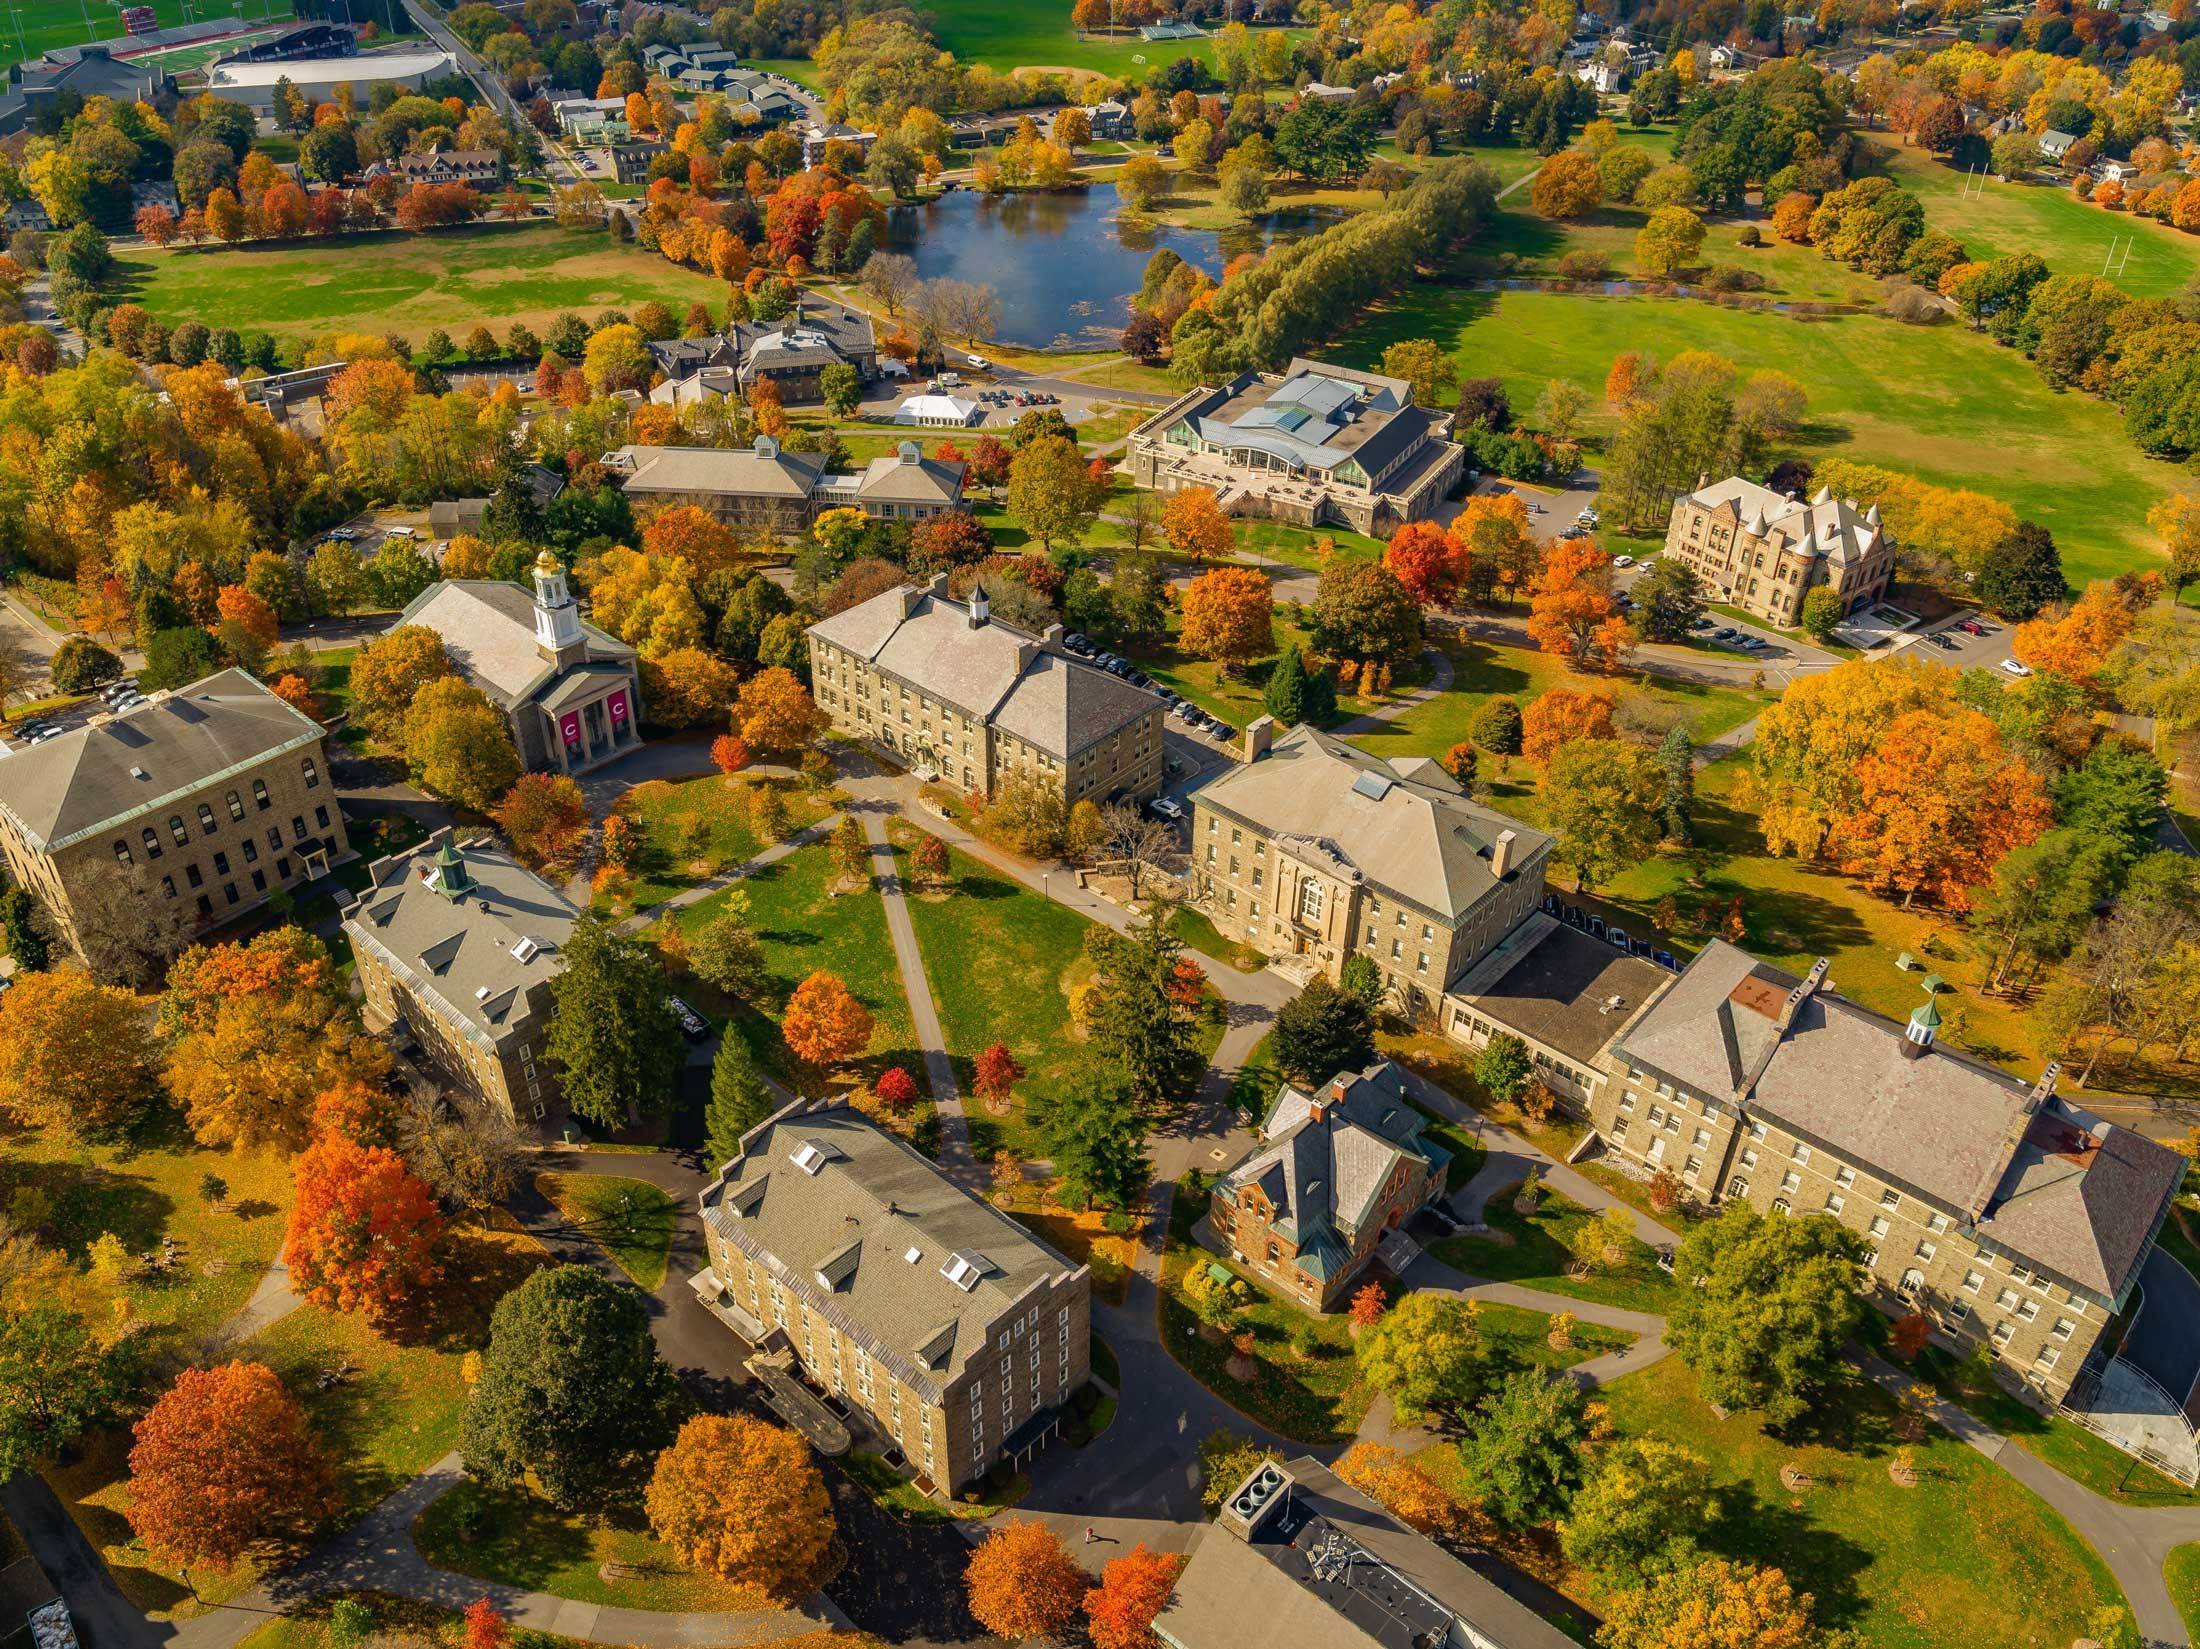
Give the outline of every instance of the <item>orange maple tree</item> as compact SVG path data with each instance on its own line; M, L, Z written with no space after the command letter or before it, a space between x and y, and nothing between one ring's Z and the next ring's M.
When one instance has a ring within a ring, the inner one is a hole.
M1577 668L1599 664L1616 667L1633 637L1618 612L1611 590L1611 558L1588 539L1568 538L1550 547L1531 592L1529 634L1543 653L1564 658Z
M746 767L750 759L748 747L742 739L732 734L722 734L714 739L710 748L710 755L714 764L730 781L733 775Z
M1100 1587L1086 1591L1084 1602L1092 1643L1099 1649L1151 1649L1158 1642L1152 1624L1167 1602L1185 1560L1180 1554L1152 1552L1142 1542L1122 1556L1105 1564Z
M394 1146L396 1142L399 1103L384 1085L351 1078L321 1091L315 1097L312 1109L311 1132L313 1139L343 1138L359 1145Z
M659 1455L644 1499L651 1527L685 1561L706 1572L782 1599L800 1596L814 1585L836 1535L830 1496L804 1439L793 1431L750 1416L699 1415L685 1422L674 1442Z
M2139 579L2138 588L2129 596L2111 579L2090 583L2076 604L2063 611L2052 611L2018 626L2012 637L2012 650L2017 659L2034 670L2054 673L2081 684L2091 684L2106 659L2131 631L2138 611L2155 597L2155 585Z
M249 635L264 646L273 646L278 638L278 621L274 610L263 600L241 585L227 585L219 590L215 604L219 622L235 621Z
M804 979L790 996L782 1021L782 1035L789 1049L806 1062L820 1066L838 1064L855 1057L868 1045L873 1029L872 1015L836 975L820 969Z
M660 511L642 531L642 548L647 554L687 560L697 577L736 565L741 547L735 534L709 513L695 506L679 505Z
M163 1563L228 1570L244 1555L269 1542L309 1530L335 1508L331 1460L311 1432L303 1409L271 1369L262 1364L236 1361L211 1369L187 1368L133 1429L127 1521L154 1557Z
M1356 1291L1352 1298L1349 1311L1349 1319L1353 1327L1361 1329L1371 1327L1379 1321L1387 1308L1387 1298L1381 1284L1370 1281Z
M996 1527L975 1550L964 1574L971 1613L986 1629L1011 1640L1056 1636L1076 1619L1088 1588L1088 1579L1053 1530L1034 1520L1016 1520Z
M1163 535L1172 548L1195 563L1222 559L1232 548L1232 533L1227 515L1220 509L1213 489L1189 486L1172 493L1164 506L1160 524Z
M387 1322L440 1277L441 1269L433 1251L443 1223L432 1194L396 1153L382 1146L366 1146L340 1135L329 1135L312 1144L298 1159L295 1170L296 1196L284 1250L294 1285L308 1302L344 1313L359 1312L375 1322Z
M588 827L586 802L575 780L563 774L529 773L516 780L490 814L512 843L515 856L532 868L538 869L576 854Z
M484 1595L468 1607L464 1615L464 1649L505 1649L511 1638L511 1624L489 1598Z
M1578 739L1609 739L1614 737L1613 698L1606 692L1551 688L1530 701L1522 716L1522 752L1538 770L1546 769L1559 748Z
M1954 911L1969 910L1973 892L1990 880L1995 866L2005 854L2038 838L2053 822L2052 805L2038 773L2007 750L1995 725L1981 713L1965 709L1943 714L1920 708L1896 718L1856 768L1857 808L1836 823L1829 844L1845 870L1881 892L1901 892L1905 906L1919 894Z
M1248 567L1219 567L1197 576L1184 589L1181 601L1182 623L1180 642L1186 652L1221 664L1226 673L1236 673L1274 649L1272 588L1267 577Z
M824 723L810 695L793 672L780 666L762 670L742 683L732 709L733 729L752 752L774 755L792 754L804 747Z

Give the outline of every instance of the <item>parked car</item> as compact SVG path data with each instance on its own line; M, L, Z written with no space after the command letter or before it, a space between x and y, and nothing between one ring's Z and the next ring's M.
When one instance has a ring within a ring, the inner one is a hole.
M680 1026L682 1033L688 1040L698 1042L708 1038L710 1028L707 1022L678 996L667 996L666 1003Z
M1957 650L1957 644L1945 635L1937 632L1929 634L1927 639L1942 650L1953 651Z
M407 525L398 525L387 528L385 532L385 538L397 539L409 541L417 540L419 536L417 529Z
M1609 944L1625 953L1632 949L1628 934L1624 929L1615 925L1607 928L1604 936Z
M1999 666L2002 670L2011 675L2019 678L2028 677L2033 673L2030 668L2011 656L2002 660Z
M1158 818L1172 823L1180 821L1184 815L1184 810L1177 801L1164 796L1154 798L1148 805L1151 812Z
M354 529L340 528L332 531L328 536L331 541L348 543L356 540L359 535Z
M967 364L971 367L978 370L991 370L993 363L988 359L982 356L972 354L966 356Z
M1636 559L1630 555L1622 554L1614 559L1613 564L1615 568L1624 570L1633 567Z

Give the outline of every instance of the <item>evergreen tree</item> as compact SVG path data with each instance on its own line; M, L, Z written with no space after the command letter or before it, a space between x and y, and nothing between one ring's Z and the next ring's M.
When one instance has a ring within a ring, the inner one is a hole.
M772 1114L779 1103L758 1069L751 1048L735 1028L728 1026L713 1064L709 1101L705 1114L707 1164L723 1165L740 1155L740 1137Z
M514 460L504 465L498 485L484 512L481 525L481 536L490 543L540 543L544 536L544 518L533 491L524 478L521 464Z
M1145 1113L1124 1070L1108 1061L1090 1057L1058 1084L1049 1084L1032 1096L1026 1113L1062 1179L1065 1198L1074 1206L1091 1201L1119 1209L1134 1206L1152 1174L1145 1150L1148 1131Z
M1326 668L1316 668L1307 672L1302 696L1302 717L1306 723L1319 727L1326 726L1335 721L1337 715L1336 684L1334 678Z
M1264 709L1285 729L1293 728L1305 719L1305 691L1307 679L1297 644L1287 646L1271 671L1263 696Z
M670 1104L674 1083L685 1057L676 1023L666 1002L662 975L648 947L621 935L599 918L583 915L563 948L565 966L550 984L554 1003L545 1045L549 1057L559 1065L565 1097L575 1114L606 1128L623 1124L631 1109L663 1110Z
M1384 991L1380 970L1372 958L1363 953L1356 952L1344 960L1341 970L1340 983L1345 991L1357 996L1372 1009L1381 1001Z
M1694 747L1685 729L1676 726L1666 735L1659 748L1658 761L1664 780L1663 829L1667 840L1685 844L1691 840L1694 794Z
M1486 701L1475 713L1469 725L1469 736L1475 745L1494 754L1510 756L1520 753L1524 727L1522 711L1517 701L1509 696L1499 696Z
M1977 573L1974 593L1983 605L2012 622L2021 622L2036 616L2043 608L2066 599L2068 594L2059 553L2050 531L2034 522L2020 521L2010 534L1987 551Z
M4 930L10 952L23 972L45 971L50 961L50 947L47 937L34 920L35 905L27 891L18 886L0 893L0 930Z
M1325 976L1318 975L1276 1015L1272 1042L1277 1060L1284 1070L1306 1082L1318 1084L1343 1071L1357 1072L1374 1061L1372 1015L1368 1001L1355 991L1341 990Z
M1093 1048L1121 1069L1134 1102L1141 1107L1157 1105L1182 1092L1192 1072L1192 1026L1177 1008L1169 991L1182 947L1169 928L1175 907L1158 900L1141 923L1124 935L1099 926L1087 933L1086 950L1100 972L1099 995L1089 1022Z

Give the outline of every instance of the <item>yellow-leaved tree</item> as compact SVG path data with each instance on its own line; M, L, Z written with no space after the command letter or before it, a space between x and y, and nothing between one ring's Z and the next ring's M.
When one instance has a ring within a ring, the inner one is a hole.
M805 1441L795 1432L752 1417L708 1415L692 1417L657 1460L644 1500L653 1531L685 1561L698 1569L780 1600L798 1599L816 1586L836 1535L830 1498Z

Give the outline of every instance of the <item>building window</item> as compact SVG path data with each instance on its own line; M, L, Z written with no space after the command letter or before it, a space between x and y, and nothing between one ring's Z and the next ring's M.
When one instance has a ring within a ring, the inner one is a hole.
M302 771L306 788L310 789L318 787L319 779L316 762L309 757L302 760Z
M1796 1142L1791 1153L1792 1160L1799 1164L1806 1164L1810 1161L1811 1153L1810 1147L1806 1143Z
M1323 903L1323 892L1320 884L1312 880L1302 880L1300 887L1299 912L1301 919L1311 922L1318 922L1321 918Z
M1874 1238L1882 1238L1886 1236L1889 1230L1889 1222L1882 1216L1877 1216L1870 1222L1869 1231Z
M239 902L240 895L234 882L224 883L223 890L227 903L233 905Z
M2015 1308L2019 1297L2012 1289L2002 1288L1997 1295L1997 1306L2004 1311Z
M156 860L162 855L162 847L154 830L148 827L142 830L141 838L148 860Z
M1884 1190L1880 1199L1881 1205L1890 1210L1898 1208L1901 1200L1900 1194L1892 1189Z
M1929 1262L1934 1258L1937 1252L1937 1246L1929 1240L1919 1242L1915 1251L1915 1255L1918 1259Z
M162 886L165 897L173 899L177 896L177 891L173 877L164 875L162 879Z
M188 884L195 889L203 886L203 875L196 863L185 866L186 877Z
M226 802L232 821L242 821L245 812L240 795L236 790L232 789L226 793Z
M1845 1165L1837 1168L1834 1178L1837 1184L1845 1188L1853 1185L1855 1177L1853 1169Z
M256 893L264 893L266 888L266 881L265 872L255 869L252 873L252 883Z
M1937 1234L1945 1232L1949 1227L1950 1222L1945 1215L1936 1211L1930 1215L1927 1222L1930 1230Z
M1980 1291L1984 1280L1982 1274L1974 1270L1967 1272L1961 1285L1965 1291L1976 1294Z
M292 819L293 841L303 842L308 834L303 815L296 815Z
M119 863L128 866L134 864L134 859L130 848L126 840L118 839L113 844L114 856Z
M209 897L202 893L197 897L196 906L198 913L203 919L212 916L212 905Z
M2051 1332L2056 1338L2068 1340L2074 1332L2075 1325L2069 1318L2058 1318L2053 1325Z
M222 851L217 851L214 856L214 866L216 874L225 876L229 874L229 864L226 852Z
M1845 1210L1845 1201L1839 1194L1828 1194L1825 1205L1825 1212L1838 1218Z
M256 807L263 812L271 807L271 800L264 781L256 779L251 782Z
M257 862L259 854L257 843L248 835L242 841L241 845L244 859L247 864L252 864Z
M197 815L203 834L208 835L214 834L217 828L216 818L211 807L202 803L197 806Z
M1747 1181L1739 1176L1730 1179L1726 1193L1729 1198L1736 1199L1746 1198L1748 1188Z
M315 819L317 827L326 830L329 826L330 820L326 805L316 806L315 813Z
M267 843L270 850L279 850L282 846L282 839L279 827L269 828L266 834Z
M2060 1348L2052 1346L2043 1346L2035 1358L2035 1362L2042 1368L2052 1368L2059 1362L2060 1354Z
M1790 1211L1790 1202L1784 1197L1775 1199L1771 1205L1771 1212L1778 1215L1787 1215Z
M179 814L170 817L169 824L170 831L176 845L180 847L188 846L189 841L187 828L183 819Z

